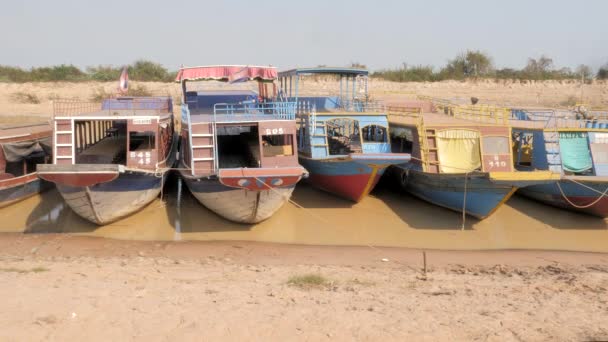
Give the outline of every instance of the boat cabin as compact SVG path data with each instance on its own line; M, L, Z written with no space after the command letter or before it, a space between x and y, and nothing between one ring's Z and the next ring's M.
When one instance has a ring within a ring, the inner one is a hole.
M410 163L424 172L454 174L474 171L487 172L509 172L514 171L511 150L511 131L508 125L476 123L436 113L422 113L416 110L408 111L399 111L392 107L389 120L391 125L390 133L392 142L391 151L397 153L411 153L412 157Z
M347 155L353 153L390 153L390 138L388 134L388 119L383 106L376 102L371 101L368 92L368 71L363 69L345 68L302 68L289 70L279 73L280 96L288 99L297 102L298 146L301 154L308 157L321 159Z
M192 175L214 175L221 169L246 168L271 168L291 166L297 166L297 148L295 144L295 103L276 100L276 69L271 67L233 66L207 66L209 67L181 68L176 79L181 83L185 101L182 107L182 162L192 170ZM200 81L219 81L224 89L220 90L190 90L198 85ZM258 85L258 92L253 91L247 81L255 81Z
M118 164L130 168L156 170L159 163L166 160L172 147L173 131L172 100L167 97L120 97L104 100L100 103L84 103L73 101L60 101L55 103L54 126L54 163L66 165L87 164Z
M565 111L512 109L513 137L513 148L515 159L515 165L518 169L525 170L535 169L546 170L565 175L588 176L608 176L608 120L602 119L583 119L573 112Z

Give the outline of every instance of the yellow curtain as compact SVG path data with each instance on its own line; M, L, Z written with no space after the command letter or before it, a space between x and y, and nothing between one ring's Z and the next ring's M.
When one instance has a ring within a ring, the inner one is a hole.
M445 173L462 173L474 170L481 167L480 144L480 134L476 131L457 129L451 130L444 130L437 132L436 137L438 152L438 157L440 168L440 172Z

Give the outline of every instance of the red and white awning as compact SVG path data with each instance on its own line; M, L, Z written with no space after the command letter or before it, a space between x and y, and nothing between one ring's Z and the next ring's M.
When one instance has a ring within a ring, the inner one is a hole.
M230 81L237 78L242 79L264 81L271 81L276 79L278 74L276 68L272 67L252 66L205 66L201 67L183 68L178 71L176 78L176 82L179 82L187 80L209 80Z

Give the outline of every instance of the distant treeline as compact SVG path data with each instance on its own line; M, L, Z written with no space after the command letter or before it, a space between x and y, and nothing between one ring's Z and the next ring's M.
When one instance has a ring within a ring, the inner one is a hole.
M580 65L574 70L567 68L556 68L551 58L542 55L539 59L529 58L527 65L522 69L503 68L499 69L494 68L491 56L479 51L467 51L448 61L447 65L438 69L432 66L411 66L404 63L401 67L373 72L371 76L395 82L419 82L426 81L430 82L448 80L461 80L473 78L536 80L547 80L584 79L588 81L592 79L608 79L608 63L600 68L595 74L588 65ZM73 65L64 65L45 67L37 67L27 70L17 67L0 65L0 82L43 82L66 81L76 82L81 81L115 81L119 79L122 67L100 65L82 70ZM170 71L160 64L145 60L140 60L128 66L130 80L142 81L173 82L177 71ZM364 64L351 63L352 67L366 68Z
M67 81L73 82L86 81L118 81L123 67L107 66L86 67L86 70L82 70L75 66L71 65L64 65L45 67L38 67L27 70L16 67L0 65L0 82L15 82L19 83L28 82L44 82ZM168 70L160 64L144 60L140 60L128 66L129 79L137 81L147 81L170 82L174 81L176 73Z
M588 65L580 65L574 70L567 68L556 68L551 58L542 55L539 59L529 58L526 66L522 69L503 68L499 69L494 68L491 56L479 51L468 51L447 62L444 67L437 69L432 66L410 66L405 63L400 67L393 69L386 69L374 72L372 75L386 80L399 82L422 81L462 80L472 78L508 79L521 80L552 80L579 79L583 78L588 81L594 78L599 79L608 79L608 63L602 67L594 74ZM352 63L353 66L363 67L358 63Z

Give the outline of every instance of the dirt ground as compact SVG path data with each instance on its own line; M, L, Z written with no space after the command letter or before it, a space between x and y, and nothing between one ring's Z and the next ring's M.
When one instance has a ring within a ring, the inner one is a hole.
M242 242L137 242L54 234L42 235L1 234L0 239L0 295L3 299L0 312L0 340L10 341L61 340L128 340L141 341L190 340L363 340L367 341L442 340L523 341L558 340L608 340L608 255L588 253L513 251L479 252L426 251L427 271L425 277L422 251L396 248L295 246ZM315 275L316 282L298 281L295 276Z

